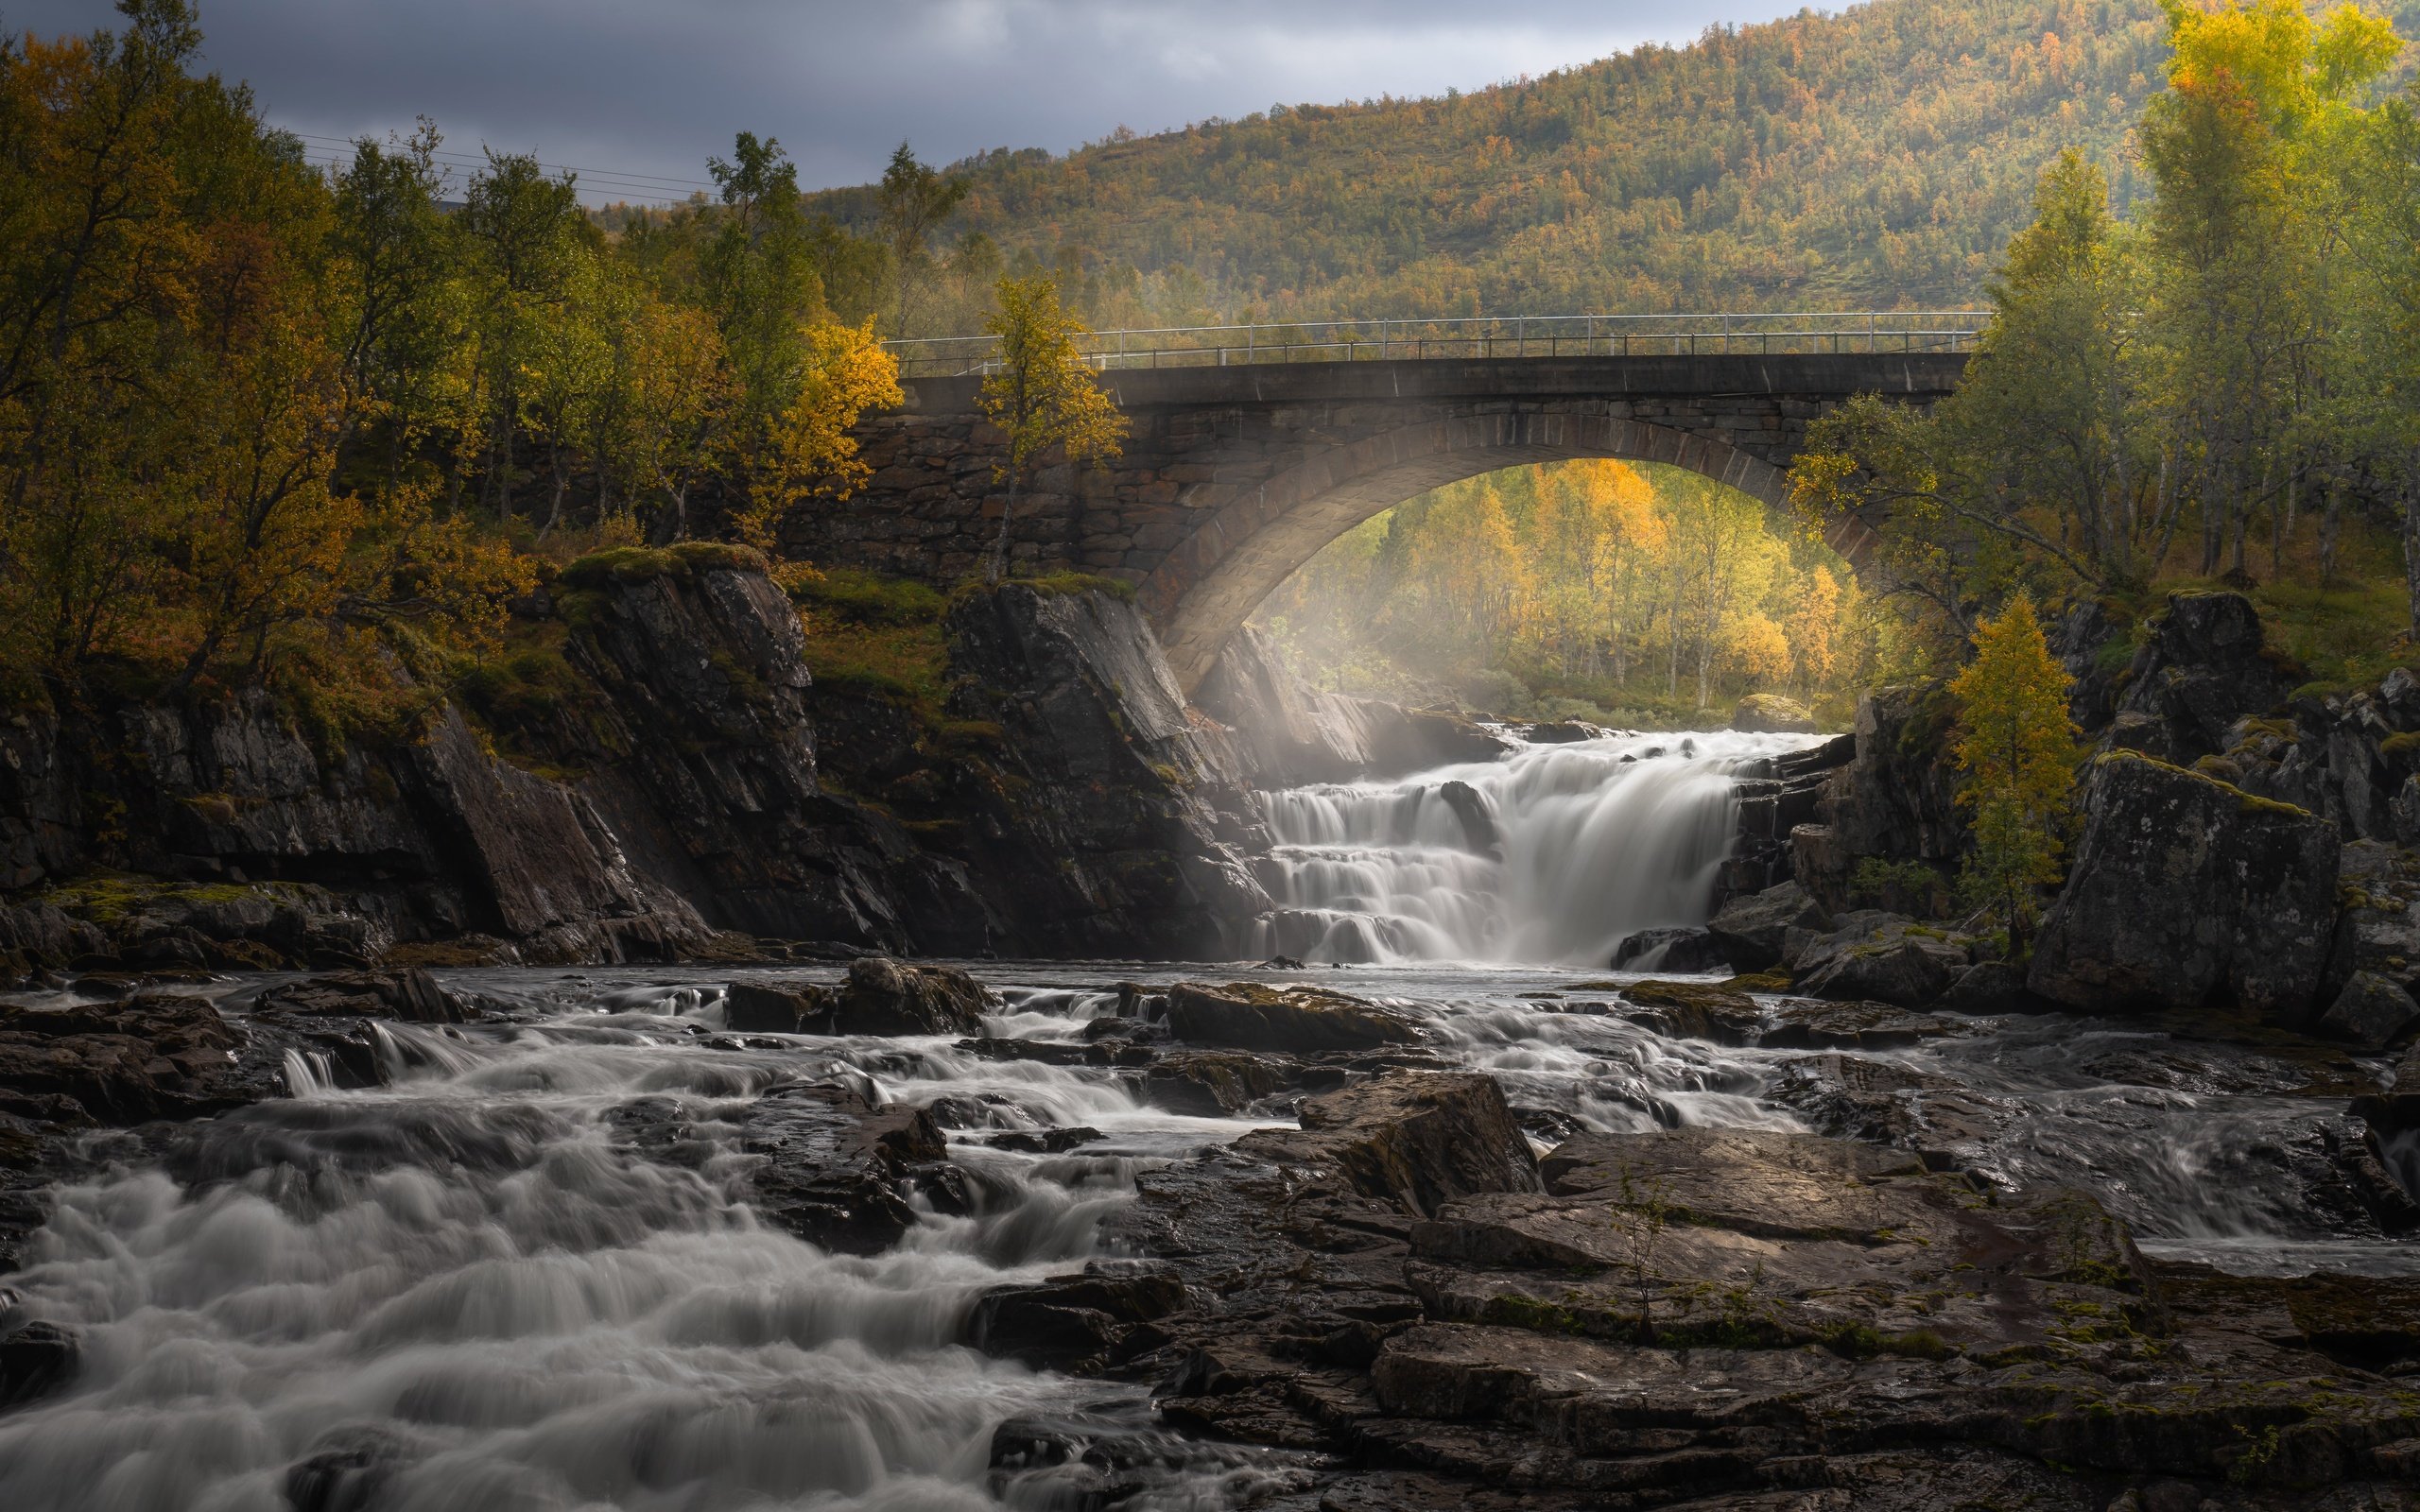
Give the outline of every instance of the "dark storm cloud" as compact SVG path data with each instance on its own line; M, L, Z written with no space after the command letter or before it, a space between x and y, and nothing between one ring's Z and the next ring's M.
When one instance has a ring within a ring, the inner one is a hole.
M866 181L903 137L935 162L998 146L1064 149L1127 126L1146 133L1217 115L1240 116L1274 104L1438 94L1584 61L1646 40L1684 42L1711 23L1757 21L1796 9L1776 0L1526 0L1518 9L1466 0L1252 0L1181 5L1142 0L201 0L209 65L251 83L272 122L319 138L386 134L429 114L462 151L485 143L583 168L692 181L740 129L779 136L809 186ZM46 34L114 25L107 0L0 0L0 25ZM620 197L597 171L588 186Z

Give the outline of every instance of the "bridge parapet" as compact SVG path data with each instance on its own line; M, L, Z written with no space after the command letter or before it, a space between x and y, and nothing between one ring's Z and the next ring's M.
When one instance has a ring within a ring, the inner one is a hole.
M1078 347L1100 370L1305 362L1524 358L1970 352L1987 325L1991 312L1899 310L1841 312L1719 312L1699 314L1532 316L1342 320L1108 330L1085 334ZM980 374L994 365L998 338L987 335L888 341L883 345L899 360L903 378Z

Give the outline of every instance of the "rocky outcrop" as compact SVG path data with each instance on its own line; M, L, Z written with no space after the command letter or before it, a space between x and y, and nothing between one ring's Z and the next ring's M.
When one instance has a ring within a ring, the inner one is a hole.
M474 679L461 705L438 705L415 730L314 741L263 693L177 707L125 704L85 713L21 713L0 727L0 877L19 894L0 908L0 968L15 977L80 963L218 970L359 967L402 945L430 959L529 963L745 956L755 939L785 942L964 955L1003 949L1047 954L1236 954L1234 935L1269 905L1242 861L1259 840L1226 734L1185 709L1149 627L1126 601L1105 591L1015 584L959 601L948 623L952 719L844 693L818 701L798 614L752 551L698 543L600 553L566 570L512 664L521 693ZM917 824L828 786L819 771L819 718L847 741L851 775L888 773L927 799Z
M1824 933L1832 927L1831 917L1796 881L1787 881L1754 894L1735 899L1718 911L1708 922L1707 931L1736 972L1761 972L1781 964L1792 932Z
M1814 732L1820 728L1812 713L1803 705L1783 696L1769 694L1751 694L1741 698L1736 706L1730 723L1732 730L1753 732Z
M1139 954L1182 958L1240 954L1240 927L1272 906L1245 864L1245 847L1257 841L1240 781L1222 746L1196 725L1148 627L1132 604L1105 591L1066 593L1013 582L959 604L948 619L952 670L964 679L953 703L958 714L999 728L999 763L984 781L991 793L969 803L979 818L966 843L967 862L1013 935L1040 953L1058 954Z
M422 1023L463 1023L479 1017L479 1009L444 989L424 969L406 969L395 971L353 972L318 976L301 982L278 984L264 990L253 1001L254 1009L321 1017L377 1017Z
M1408 1018L1345 994L1306 987L1272 988L1249 983L1232 983L1221 987L1179 983L1167 993L1165 1016L1171 1033L1186 1041L1254 1051L1314 1054L1324 1052L1368 1050L1418 1043L1422 1034Z
M1512 743L1461 714L1440 710L1411 711L1385 701L1322 692L1305 686L1261 632L1248 626L1232 636L1192 696L1201 711L1226 727L1238 771L1253 786L1265 789L1368 779L1388 780L1459 763L1489 761L1512 748ZM1526 734L1532 741L1590 737L1582 727L1538 727Z
M1794 878L1796 866L1792 841L1793 832L1815 821L1838 773L1853 762L1858 747L1855 735L1841 735L1806 748L1742 764L1735 777L1737 805L1736 839L1718 874L1714 904L1718 912L1732 900L1766 891Z
M1694 972L1722 971L1729 969L1730 952L1708 929L1697 927L1669 927L1641 930L1624 937L1612 955L1609 966L1616 971Z
M2219 997L2300 1025L2316 1006L2334 939L2339 844L2334 828L2307 812L2246 794L2223 782L2130 752L2116 752L2096 760L2083 794L2084 827L2066 885L2043 921L2027 983L2036 994L2075 1006L2102 1007L2142 1004L2193 1008Z
M2224 592L2170 593L2167 610L2145 623L2143 639L2122 679L2115 714L2103 738L2104 748L2135 749L2176 765L2227 749L2229 728L2245 715L2262 713L2284 701L2305 674L2267 648L2256 608L2241 594Z
M203 999L149 995L127 1003L46 1009L0 1008L0 1107L17 1114L62 1123L94 1122L120 1125L212 1111L241 1105L264 1094L235 1055L248 1045L248 1036Z
M766 1218L815 1245L842 1253L872 1256L895 1246L918 1219L912 1200L920 1194L941 1211L965 1211L962 1174L948 1161L944 1135L927 1111L903 1107L876 1107L856 1091L821 1085L778 1089L753 1103L747 1115L739 1147L752 1167L744 1177L745 1196ZM623 1110L624 1125L657 1140L678 1139L678 1109L640 1104Z
M1799 939L1786 946L1786 961L1795 975L1793 988L1819 997L1842 1000L1873 1000L1907 1007L1928 1005L1941 998L1972 963L1970 941L1906 918L1875 910L1855 910L1834 918L1830 932Z
M1145 1296L1094 1275L1010 1289L977 1311L990 1349L1145 1383L1172 1425L1333 1457L1322 1505L1378 1508L1781 1505L1809 1497L1902 1512L1984 1501L2100 1512L2116 1486L2271 1488L2285 1506L2305 1484L2378 1484L2420 1413L2356 1357L2396 1307L2382 1296L2345 1296L2343 1310L2284 1311L2285 1285L2145 1263L2122 1228L2084 1194L2053 1188L1983 1194L1960 1163L2010 1112L1888 1063L1809 1057L1809 1114L1896 1134L1922 1153L1795 1133L1704 1128L1574 1138L1534 1165L1509 1148L1505 1116L1464 1076L1397 1074L1305 1104L1302 1130L1270 1130L1143 1177L1136 1205L1114 1223L1113 1243L1160 1262Z
M908 966L886 957L869 957L852 961L841 983L832 987L787 979L740 979L728 984L725 998L726 1022L735 1032L887 1036L914 1035L973 1035L982 1032L982 1015L996 1005L996 998L965 971L942 966Z
M1954 713L1943 684L1884 687L1859 700L1853 733L1854 758L1833 770L1814 806L1812 820L1796 824L1788 833L1792 876L1826 911L1839 912L1855 905L1852 890L1857 865L1865 858L1919 863L1946 871L1955 866L1968 843L1965 820L1955 805L1956 781L1945 740Z
M1372 731L1366 728L1362 700L1309 690L1280 660L1275 649L1259 630L1247 626L1232 637L1195 691L1194 702L1202 712L1228 727L1241 773L1258 787L1274 788L1352 780L1373 773Z

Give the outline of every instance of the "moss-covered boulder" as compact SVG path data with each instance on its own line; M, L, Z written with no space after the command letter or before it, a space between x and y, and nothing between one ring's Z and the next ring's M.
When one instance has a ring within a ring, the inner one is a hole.
M1246 982L1215 986L1190 983L1174 985L1167 993L1167 1022L1176 1038L1195 1043L1260 1051L1303 1054L1364 1051L1416 1043L1423 1038L1417 1026L1403 1014L1345 994L1308 987L1273 988Z
M2325 977L2336 920L2339 840L2334 827L2301 809L2253 797L2222 781L2121 750L2096 759L2085 788L2085 827L2066 885L2044 921L2027 981L2033 992L2072 1006L2100 1009L2149 1006L2195 1007L2222 997L2283 1021L2301 1023L2312 1012Z

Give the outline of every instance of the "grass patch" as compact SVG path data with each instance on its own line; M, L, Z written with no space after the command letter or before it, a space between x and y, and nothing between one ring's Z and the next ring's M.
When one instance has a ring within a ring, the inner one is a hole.
M837 621L865 626L937 624L947 608L947 596L925 583L855 569L832 568L812 575L801 574L786 585L790 596L810 617L810 627Z
M836 568L817 573L793 575L785 586L801 611L805 636L805 660L819 691L880 700L912 711L928 729L940 730L949 724L942 712L948 689L948 650L942 621L950 598L925 583L856 569Z
M579 772L561 765L566 744L591 744L608 750L619 747L614 733L612 704L601 689L569 662L564 652L570 631L565 624L515 622L509 627L505 648L497 655L470 667L456 682L457 700L478 727L489 734L499 753L521 768L550 778L577 777Z
M30 901L52 905L75 919L104 926L116 924L159 902L172 901L191 905L229 904L262 898L274 899L281 889L277 884L201 884L176 882L129 873L96 872L42 889Z
M1102 593L1129 603L1135 601L1136 585L1120 578L1071 571L1064 571L1042 576L1012 577L1011 581L1045 593L1072 595L1092 592Z
M665 576L685 577L696 571L731 570L764 574L769 570L764 555L752 547L716 541L683 541L666 547L632 546L612 547L579 558L562 568L557 581L575 589L601 588L616 583L635 583Z

